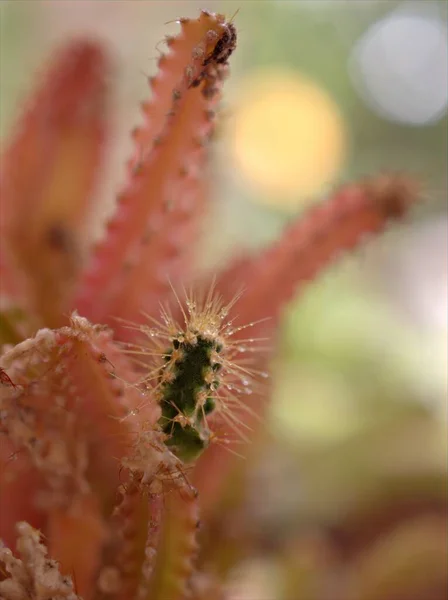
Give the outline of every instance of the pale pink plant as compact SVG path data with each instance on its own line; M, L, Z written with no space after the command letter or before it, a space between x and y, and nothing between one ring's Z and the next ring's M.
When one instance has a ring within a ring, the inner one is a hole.
M198 281L194 261L195 244L205 214L210 182L206 175L208 149L228 60L236 45L236 27L222 16L202 11L198 19L180 19L181 33L165 39L169 51L158 59L159 73L149 81L153 98L143 105L144 124L132 132L136 149L128 164L128 179L101 241L94 248L87 237L107 139L109 57L95 41L75 40L57 53L2 157L1 174L0 334L1 450L0 535L5 545L0 550L0 596L6 598L92 598L171 600L190 598L209 600L224 597L224 584L213 565L197 567L199 517L205 533L236 460L229 441L237 428L250 438L263 414L269 387L254 380L268 369L269 353L255 353L245 382L246 362L226 353L238 344L256 349L257 340L273 340L283 307L296 292L345 250L352 250L369 234L381 232L389 221L402 217L418 196L414 184L402 176L383 176L347 185L289 226L273 246L253 256L240 257L224 271ZM200 373L201 393L190 393L196 404L190 412L181 407L163 423L167 397L179 391L181 373ZM182 286L193 284L213 293L203 301L183 297ZM202 458L186 456L191 439L201 442ZM175 312L158 327L151 319L159 319L161 304ZM202 343L206 346L199 369L192 356ZM241 380L231 394L227 376ZM241 285L245 289L235 305L231 302ZM173 444L174 427L181 442ZM244 442L235 449L244 455Z

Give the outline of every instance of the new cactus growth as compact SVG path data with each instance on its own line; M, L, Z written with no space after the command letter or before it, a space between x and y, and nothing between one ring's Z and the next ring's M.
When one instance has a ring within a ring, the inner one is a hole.
M150 81L152 99L142 107L146 122L133 132L135 152L128 164L128 182L119 195L116 212L107 225L103 240L91 251L84 235L91 211L88 205L100 172L106 128L108 59L103 48L93 41L75 40L57 56L2 158L1 195L1 252L0 375L1 457L0 534L5 545L0 549L0 596L6 600L50 598L132 600L213 600L223 593L225 581L196 564L200 510L215 501L209 482L216 491L226 485L230 464L238 459L224 447L235 433L245 442L255 419L261 415L266 388L253 383L267 368L267 357L257 353L257 340L273 337L281 309L305 280L312 279L343 250L351 250L369 233L378 233L389 220L402 217L416 198L416 191L405 177L378 178L344 187L328 200L293 223L273 246L256 256L244 257L203 283L211 292L178 300L175 291L195 276L191 249L206 206L205 160L220 92L236 42L236 28L221 15L202 11L198 19L180 19L181 33L168 40L169 52L158 60L159 74ZM235 311L233 298L236 281L246 286ZM253 355L252 364L238 355ZM160 305L168 307L159 321Z
M142 325L138 329L148 340L149 344L124 344L125 352L138 358L138 364L144 373L149 371L142 381L150 396L161 408L160 427L167 436L166 444L185 462L190 462L198 457L213 439L211 424L216 413L244 437L243 433L238 430L238 418L231 406L240 402L233 392L250 393L257 373L238 362L246 351L256 349L256 340L252 338L231 340L233 336L255 324L235 327L229 314L239 296L225 306L221 297L215 294L213 284L208 292L201 297L190 296L185 299L185 308L174 291L183 322L178 323L172 315L163 309L161 323L151 319L151 326Z

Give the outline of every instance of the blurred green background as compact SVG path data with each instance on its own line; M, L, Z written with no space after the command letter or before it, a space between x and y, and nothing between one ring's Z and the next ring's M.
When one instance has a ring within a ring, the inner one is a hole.
M116 57L116 70L111 81L114 95L113 140L98 222L113 207L113 198L122 181L125 160L132 147L128 131L140 120L138 105L148 94L146 77L154 72L164 35L177 32L176 17L197 15L200 7L234 16L239 38L218 121L213 166L213 205L203 232L208 266L224 261L239 246L259 247L275 238L287 222L342 182L378 172L402 170L421 178L426 202L414 212L408 222L337 265L292 302L284 318L274 373L275 392L269 421L274 442L260 468L265 477L277 477L259 510L261 522L277 532L307 520L338 521L357 504L373 497L378 486L399 486L401 481L445 482L446 467L447 345L447 104L447 3L435 2L311 0L215 2L177 1L2 1L0 31L0 138L5 140L42 62L66 37L81 33L102 38Z

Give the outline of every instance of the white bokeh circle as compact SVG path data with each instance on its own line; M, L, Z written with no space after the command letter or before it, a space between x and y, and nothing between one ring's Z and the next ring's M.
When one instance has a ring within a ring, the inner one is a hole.
M427 125L437 121L445 115L448 103L448 39L446 22L432 11L425 12L412 10L411 5L408 12L403 9L395 11L373 24L354 45L350 61L350 70L353 82L358 92L371 109L385 119L411 125Z

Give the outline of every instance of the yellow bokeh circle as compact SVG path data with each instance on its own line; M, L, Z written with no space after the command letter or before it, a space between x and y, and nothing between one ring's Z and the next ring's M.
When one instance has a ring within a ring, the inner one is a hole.
M304 198L317 193L334 180L340 170L345 157L346 143L345 124L337 105L325 90L312 81L293 71L264 70L245 79L239 90L240 99L236 104L231 130L231 151L240 174L254 189L257 198L262 202L290 208L296 207Z

